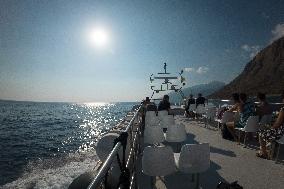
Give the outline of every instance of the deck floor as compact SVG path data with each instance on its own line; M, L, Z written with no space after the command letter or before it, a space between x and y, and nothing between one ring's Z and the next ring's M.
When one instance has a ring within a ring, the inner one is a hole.
M223 181L232 182L237 180L240 185L245 189L281 189L284 185L284 165L283 161L284 157L284 147L282 147L279 158L281 161L277 163L273 160L267 160L256 157L255 155L258 149L257 142L250 141L248 147L244 148L243 146L231 141L222 139L222 138L219 132L215 127L209 126L209 128L204 128L204 123L190 120L181 116L176 116L176 123L182 123L185 125L187 133L187 139L183 144L205 143L205 142L210 144L210 156L211 162L210 169L206 172L200 175L200 186L204 189L215 189L219 181ZM175 174L167 176L163 178L156 177L155 188L160 189L185 189L194 188L194 183L191 182L191 175L176 173ZM150 177L145 175L140 171L138 174L138 178L139 188L144 189L151 188L150 181ZM139 170L141 170L141 161L138 161Z

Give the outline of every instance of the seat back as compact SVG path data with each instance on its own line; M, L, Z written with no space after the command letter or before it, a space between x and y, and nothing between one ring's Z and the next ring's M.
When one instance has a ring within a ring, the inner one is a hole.
M150 176L165 176L173 173L176 172L176 168L175 163L173 150L169 147L168 146L162 147L161 146L155 147L151 147L149 146L144 149L142 159L142 172L147 175Z
M209 119L214 119L216 115L216 107L210 107L206 109L206 117Z
M186 173L201 173L206 171L210 166L210 148L208 143L204 143L202 144L187 144L183 146L182 147L178 163L178 167L181 172Z
M173 115L168 115L161 117L161 119L160 124L161 128L168 128L170 126L175 124L175 121Z
M209 104L205 104L205 108L211 108L215 107L216 109L216 106L212 103L207 103Z
M163 142L165 139L164 134L161 127L157 126L152 126L150 127L145 127L144 136L144 143L149 144L155 144Z
M166 110L160 110L162 111L158 111L158 116L161 117L168 115L168 111Z
M225 111L222 117L221 122L221 123L225 123L234 121L234 114L235 113L231 112L226 111L226 113Z
M156 115L156 111L146 111L146 117L155 117Z
M270 114L266 115L263 115L259 123L262 125L269 124L271 124L272 120L272 115Z
M259 128L259 123L258 125L259 121L259 116L250 116L247 121L246 126L245 124L244 131L247 132L257 132Z
M196 104L190 104L189 107L189 111L195 111L196 109Z
M156 115L154 111L148 111L147 113L146 111L145 123L145 127L158 125L160 121Z
M205 108L203 104L201 104L197 106L196 111L197 114L204 114L205 112Z
M166 133L166 141L171 142L181 142L186 140L186 133L185 126L182 124L176 124L169 126Z

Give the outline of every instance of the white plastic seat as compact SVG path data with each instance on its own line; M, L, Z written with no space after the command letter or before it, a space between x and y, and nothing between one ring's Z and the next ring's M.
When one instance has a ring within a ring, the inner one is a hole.
M210 107L206 109L206 110L205 116L206 120L205 124L206 126L209 120L214 120L216 115L216 107Z
M160 120L159 121L158 116L154 115L150 115L152 114L148 115L146 113L145 122L145 127L153 126L157 126L159 124Z
M186 140L186 135L185 126L182 124L176 124L169 126L166 133L166 141L169 142L182 142Z
M156 116L156 111L146 111L146 118L148 116L152 117Z
M235 114L232 112L225 111L223 114L221 119L216 119L214 120L218 122L218 129L222 128L221 127L221 124L226 124L228 122L233 122L235 119ZM219 110L218 111L219 113Z
M202 114L200 115L205 114L205 106L202 105L204 104L201 104L197 106L196 111L197 114Z
M154 178L157 176L164 176L172 174L176 172L176 167L175 163L173 150L169 147L168 146L160 147L162 146L155 147L151 147L149 146L144 149L142 159L142 172L146 175L151 176L151 185L153 189L154 187Z
M166 110L160 110L162 111L158 111L158 116L161 117L168 115L168 111Z
M149 144L155 144L163 142L165 139L164 134L161 128L162 127L156 126L152 126L150 127L146 127L144 133L144 143Z
M217 113L216 107L211 107L207 109L206 112L206 117L210 119L214 119L216 115L216 111Z
M224 112L224 113L221 120L220 119L220 123L225 124L225 123L234 121L234 113L233 112L229 112L228 111Z
M151 147L153 146L149 146L144 149L142 159L142 172L147 175L150 176L164 176L169 175L175 172L176 172L176 168L175 163L173 150L169 147L167 146L161 147L163 146L157 146Z
M276 141L278 144L279 144L277 153L275 161L277 162L278 160L278 158L280 150L280 146L283 145L284 145L284 134L280 139Z
M207 103L209 104L205 104L205 108L209 108L216 107L213 103Z
M160 124L161 128L168 128L170 126L175 124L175 121L173 115L168 115L161 117L161 119Z
M189 107L189 111L193 111L193 113L196 109L196 104L190 104Z
M240 133L241 131L245 132L244 143L245 146L246 138L246 134L249 132L257 132L259 129L259 116L250 116L248 119L246 124L244 128L234 128L239 131L239 137L238 141L240 144Z
M196 174L197 179L196 182L196 188L199 188L199 173L203 173L204 172L210 168L210 147L208 143L205 143L201 144L187 144L183 146L182 147L179 158L178 163L178 170L183 173L190 174Z

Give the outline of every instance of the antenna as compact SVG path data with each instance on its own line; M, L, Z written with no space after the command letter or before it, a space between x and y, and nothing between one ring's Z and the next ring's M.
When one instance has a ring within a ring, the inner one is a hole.
M152 98L155 93L159 93L161 91L171 91L180 92L183 98L184 98L184 95L182 91L181 90L184 85L185 87L185 78L181 75L185 72L182 70L178 73L178 76L172 75L171 73L167 72L167 63L164 63L163 70L164 68L164 72L160 72L156 74L159 74L156 76L153 74L150 75L150 79L151 87L150 87L153 92L152 96ZM155 82L158 84L154 85L154 81L160 81L159 83ZM157 85L159 85L160 83L160 86L156 86ZM166 87L163 87L164 86Z

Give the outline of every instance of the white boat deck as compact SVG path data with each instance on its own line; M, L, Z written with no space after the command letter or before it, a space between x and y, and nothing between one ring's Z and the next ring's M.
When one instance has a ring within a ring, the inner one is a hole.
M190 120L181 116L176 116L176 123L182 123L185 125L187 133L187 139L183 144L206 143L210 143L210 153L211 165L208 171L200 175L200 186L204 189L215 189L219 181L223 181L232 182L237 180L240 185L245 189L279 189L284 188L284 165L283 161L284 157L284 146L282 149L279 157L282 161L277 163L273 160L267 160L256 157L256 153L258 149L257 142L247 142L255 145L245 148L235 142L222 139L221 135L216 128L209 126L209 128L205 128L203 123ZM194 183L191 182L191 175L188 175L180 173L175 173L175 174L156 179L155 188L160 189L187 189L194 188ZM140 171L138 174L138 178L139 188L144 189L151 188L150 183L150 177L145 175ZM141 161L138 161L139 165L141 169Z

